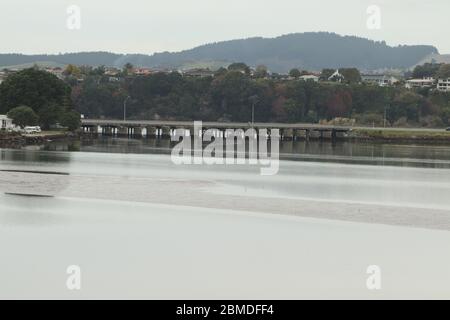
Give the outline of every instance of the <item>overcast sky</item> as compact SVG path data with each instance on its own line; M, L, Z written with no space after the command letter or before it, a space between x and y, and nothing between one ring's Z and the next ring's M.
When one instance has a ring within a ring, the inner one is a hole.
M0 53L16 52L21 53L49 53L91 51L110 51L120 53L151 53L163 51L176 51L193 47L205 43L257 36L271 37L289 33L313 31L328 31L346 35L357 35L376 40L385 40L389 45L408 44L428 44L436 46L441 53L450 53L450 0L269 0L128 0L124 1L112 0L0 0ZM368 29L367 24L367 8L371 5L377 5L381 10L381 29ZM67 8L71 5L77 5L81 11L81 29L70 30L67 26L68 15Z

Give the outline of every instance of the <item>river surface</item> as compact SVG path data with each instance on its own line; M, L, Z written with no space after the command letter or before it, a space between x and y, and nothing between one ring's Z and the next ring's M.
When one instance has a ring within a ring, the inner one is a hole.
M273 176L262 176L258 165L175 165L170 158L171 143L166 140L100 138L78 142L58 142L16 150L0 149L0 298L167 298L190 299L224 298L245 299L354 298L450 298L450 145L412 145L367 143L285 142L281 144L279 173ZM81 290L68 290L66 268L72 265L81 267ZM369 290L366 284L368 266L377 265L381 271L381 290Z

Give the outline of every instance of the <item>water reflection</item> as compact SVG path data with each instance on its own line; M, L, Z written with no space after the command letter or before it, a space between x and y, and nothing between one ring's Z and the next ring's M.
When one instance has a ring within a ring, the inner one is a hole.
M362 164L385 165L414 166L436 168L450 168L450 145L413 144L392 144L369 142L347 142L343 141L333 143L329 141L289 141L291 142L282 141L280 144L280 158L286 160L318 161ZM104 137L99 137L98 139L90 140L82 140L79 151L125 153L148 154L166 154L170 153L172 147L177 144L167 139L127 139Z
M0 194L0 202L3 210L0 211L0 220L2 225L19 226L42 226L42 227L56 224L60 224L66 221L63 214L55 214L55 211L62 208L63 201L45 198L25 197L16 195Z
M324 141L281 141L280 146L280 158L284 160L349 163L355 164L388 165L437 168L450 168L450 145L410 144L340 141L336 142ZM13 153L0 149L0 160L35 162L66 162L71 160L69 156L61 156L61 152L92 152L115 153L152 154L169 154L176 143L166 139L145 138L141 139L116 138L100 136L96 138L83 137L80 141L53 141L40 146L29 146ZM56 152L56 154L35 151L49 151Z

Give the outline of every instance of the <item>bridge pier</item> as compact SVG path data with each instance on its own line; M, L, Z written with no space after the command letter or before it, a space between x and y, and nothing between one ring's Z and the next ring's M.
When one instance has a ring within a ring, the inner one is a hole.
M305 140L309 142L311 133L311 130L307 129L305 131Z
M303 130L298 129L294 129L293 134L293 140L296 141L300 140L304 135L303 134Z
M337 137L336 130L333 129L331 132L331 139L334 143L335 142Z
M324 131L323 130L319 130L319 140L322 141L324 137Z
M156 137L157 133L157 128L155 127L146 127L146 137L148 138L152 138Z
M170 138L171 136L171 128L168 126L163 126L161 129L161 137L164 138Z
M111 136L116 136L117 134L117 127L113 126L110 127L110 132Z
M102 129L102 135L111 136L112 134L112 127L108 126L103 126Z
M287 128L282 130L282 140L287 141L292 141L294 137L294 130L290 128Z
M94 126L96 125L87 127L88 128L88 132L92 134L97 134L99 133L98 128L98 126Z
M130 130L130 135L132 135L134 137L138 137L142 138L142 127L131 127Z
M128 137L128 127L118 127L117 130L117 135L119 136L126 137L124 136Z
M173 134L177 134L177 135L185 137L190 136L192 136L192 130L188 128L177 127L173 129Z

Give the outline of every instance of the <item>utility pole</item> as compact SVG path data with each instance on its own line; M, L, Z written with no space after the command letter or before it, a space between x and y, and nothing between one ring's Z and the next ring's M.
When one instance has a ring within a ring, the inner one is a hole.
M254 125L254 111L255 103L253 103L252 106L252 128Z
M127 96L124 101L123 108L123 119L125 123L126 120L126 109L127 101L132 97L128 96Z
M387 111L389 107L390 106L385 105L384 110L384 120L383 118L384 122L384 128L386 128L387 120Z
M254 117L255 115L254 110L255 106L258 102L258 98L259 99L257 95L253 95L255 96L252 96L248 99L251 101L252 105L252 120L251 118L252 129L254 126Z

